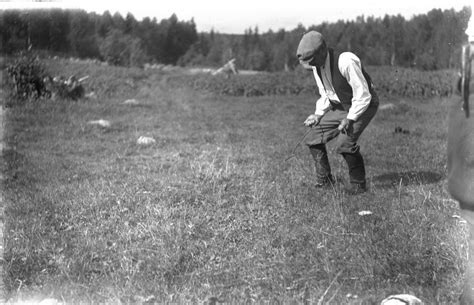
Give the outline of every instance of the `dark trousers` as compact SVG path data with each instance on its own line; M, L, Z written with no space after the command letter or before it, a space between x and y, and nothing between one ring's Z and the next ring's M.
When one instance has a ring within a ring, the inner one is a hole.
M360 136L374 116L378 109L379 101L377 95L373 92L371 103L364 113L354 122L352 132L345 134L339 132L338 127L343 119L347 117L347 108L341 105L337 105L322 118L320 124L311 131L306 139L306 143L308 146L315 162L318 182L332 175L331 170L327 155L326 144L335 138L337 142L336 152L342 155L348 165L350 181L352 183L365 183L365 170L364 161L360 151L360 147L357 143Z

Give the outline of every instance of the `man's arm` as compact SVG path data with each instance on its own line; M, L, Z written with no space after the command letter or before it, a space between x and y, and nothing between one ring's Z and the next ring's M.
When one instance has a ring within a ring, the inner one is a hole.
M312 67L313 69L313 74L316 81L320 97L316 102L316 105L314 114L320 116L322 116L331 109L331 105L328 97L327 97L325 89L321 79L318 76L316 67Z
M307 119L304 121L304 125L310 127L319 124L320 120L324 115L331 107L331 105L327 96L322 82L317 73L317 69L313 66L309 66L313 70L313 74L316 82L320 96L320 98L316 101L316 105L314 114L309 115Z
M345 77L349 84L352 88L353 92L352 105L348 112L347 119L354 121L356 121L360 116L368 107L370 103L372 97L369 90L369 86L362 72L360 60L355 54L349 52L345 52L340 55L338 64L341 74Z

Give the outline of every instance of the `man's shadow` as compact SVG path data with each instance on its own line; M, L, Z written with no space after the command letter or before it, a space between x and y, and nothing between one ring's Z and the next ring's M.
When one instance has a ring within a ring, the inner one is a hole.
M443 179L443 175L439 173L427 171L408 171L406 172L394 172L382 174L377 176L373 177L373 182L374 186L381 188L390 188L398 186L417 185L422 185L435 183Z

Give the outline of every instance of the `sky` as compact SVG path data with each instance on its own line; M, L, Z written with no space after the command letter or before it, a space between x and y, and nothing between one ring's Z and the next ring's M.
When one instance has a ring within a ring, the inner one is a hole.
M465 5L474 8L470 0L339 0L299 0L294 2L290 0L231 0L131 0L127 1L75 0L66 0L47 2L37 2L20 0L6 1L0 0L0 9L17 8L23 9L30 8L48 8L52 7L71 8L80 8L90 12L96 12L100 14L107 10L112 14L118 12L124 16L129 12L138 20L148 17L156 17L158 21L170 17L174 12L180 21L187 21L193 18L199 31L208 32L212 29L220 33L226 33L243 34L246 29L258 27L260 34L271 29L276 32L280 29L290 30L296 28L300 23L306 27L324 22L335 22L339 20L354 20L359 16L366 16L382 17L386 14L391 15L401 14L407 19L419 14L424 14L435 8L461 10Z

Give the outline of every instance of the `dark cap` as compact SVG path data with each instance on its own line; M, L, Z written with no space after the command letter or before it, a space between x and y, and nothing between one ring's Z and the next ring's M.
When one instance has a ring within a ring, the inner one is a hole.
M305 34L304 34L298 46L296 55L298 59L304 62L309 62L312 60L315 53L321 45L323 45L325 40L321 33L315 31L311 31Z

